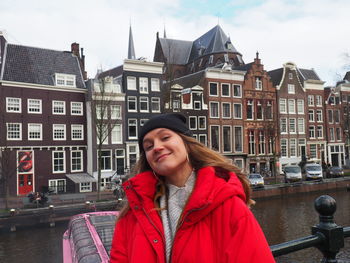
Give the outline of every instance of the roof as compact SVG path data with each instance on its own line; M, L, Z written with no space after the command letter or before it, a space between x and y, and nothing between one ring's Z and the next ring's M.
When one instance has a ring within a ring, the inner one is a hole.
M283 68L278 68L280 69L276 69L268 72L268 73L271 78L271 80L273 84L273 86L276 86L280 84L283 74Z
M304 69L298 68L299 76L300 77L302 78L300 79L307 80L321 80L313 69Z
M93 182L97 182L97 180L93 177L86 173L77 173L75 174L66 174L66 178L67 177L75 183L84 183Z
M111 77L116 77L120 76L123 72L123 65L121 65L116 67L100 73L99 75L98 73L98 78Z
M159 38L161 45L163 53L169 63L182 65L183 64L187 64L188 59L191 49L193 41L188 41L171 39L163 38Z
M253 62L239 66L233 68L234 70L247 71L251 69L253 64L255 63Z
M80 67L78 58L70 52L45 49L25 46L9 44L7 46L4 71L2 80L35 84L54 86L55 84L54 73L71 74L76 76L76 88L85 88L85 86Z
M185 88L190 88L200 84L200 83L204 76L205 72L206 71L202 70L193 74L187 75L183 77L175 79L172 82L173 86L174 84L178 84Z

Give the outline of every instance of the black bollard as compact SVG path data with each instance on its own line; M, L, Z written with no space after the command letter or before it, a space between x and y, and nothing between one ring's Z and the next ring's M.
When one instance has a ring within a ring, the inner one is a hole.
M319 245L317 247L322 253L324 257L321 263L337 263L336 256L340 249L344 247L344 240L343 227L338 226L334 221L334 217L333 216L336 210L336 201L330 196L326 195L322 195L316 199L314 205L316 210L319 214L319 224L312 227L312 234L324 237L323 238L323 242Z

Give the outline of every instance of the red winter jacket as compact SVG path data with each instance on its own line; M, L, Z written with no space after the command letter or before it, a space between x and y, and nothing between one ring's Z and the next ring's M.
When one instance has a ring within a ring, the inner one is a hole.
M223 179L222 174L216 173L213 167L206 167L199 170L197 174L197 179L192 193L179 220L179 226L174 239L171 257L171 263L193 263L197 262L204 263L226 263L230 262L245 263L266 263L275 262L260 226L245 203L245 195L241 183L234 173L226 173L227 178ZM142 263L165 263L165 240L161 217L154 208L153 198L155 194L156 180L152 172L143 172L124 183L124 187L130 206L130 210L117 223L112 243L111 256L111 263Z

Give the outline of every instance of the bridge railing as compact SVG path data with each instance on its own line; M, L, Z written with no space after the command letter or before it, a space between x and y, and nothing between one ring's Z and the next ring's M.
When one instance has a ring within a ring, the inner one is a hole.
M344 247L344 240L346 237L350 237L350 227L343 227L339 226L334 222L334 218L333 216L336 210L336 201L330 196L326 195L322 195L315 200L315 208L319 215L319 223L311 228L311 235L283 243L270 246L272 253L276 257L311 247L317 247L323 255L322 263L336 263L337 261L336 256L340 249Z

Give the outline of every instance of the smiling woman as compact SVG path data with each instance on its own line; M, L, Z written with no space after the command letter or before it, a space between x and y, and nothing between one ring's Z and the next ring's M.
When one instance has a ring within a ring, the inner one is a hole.
M193 138L186 124L186 118L182 115L173 113L160 115L151 119L143 126L139 136L140 158L136 167L136 175L123 184L128 200L128 204L121 213L117 222L111 249L111 263L120 262L174 262L199 262L204 263L227 262L243 262L265 263L274 262L271 252L261 229L249 208L250 202L250 188L246 176L219 154L206 147Z

